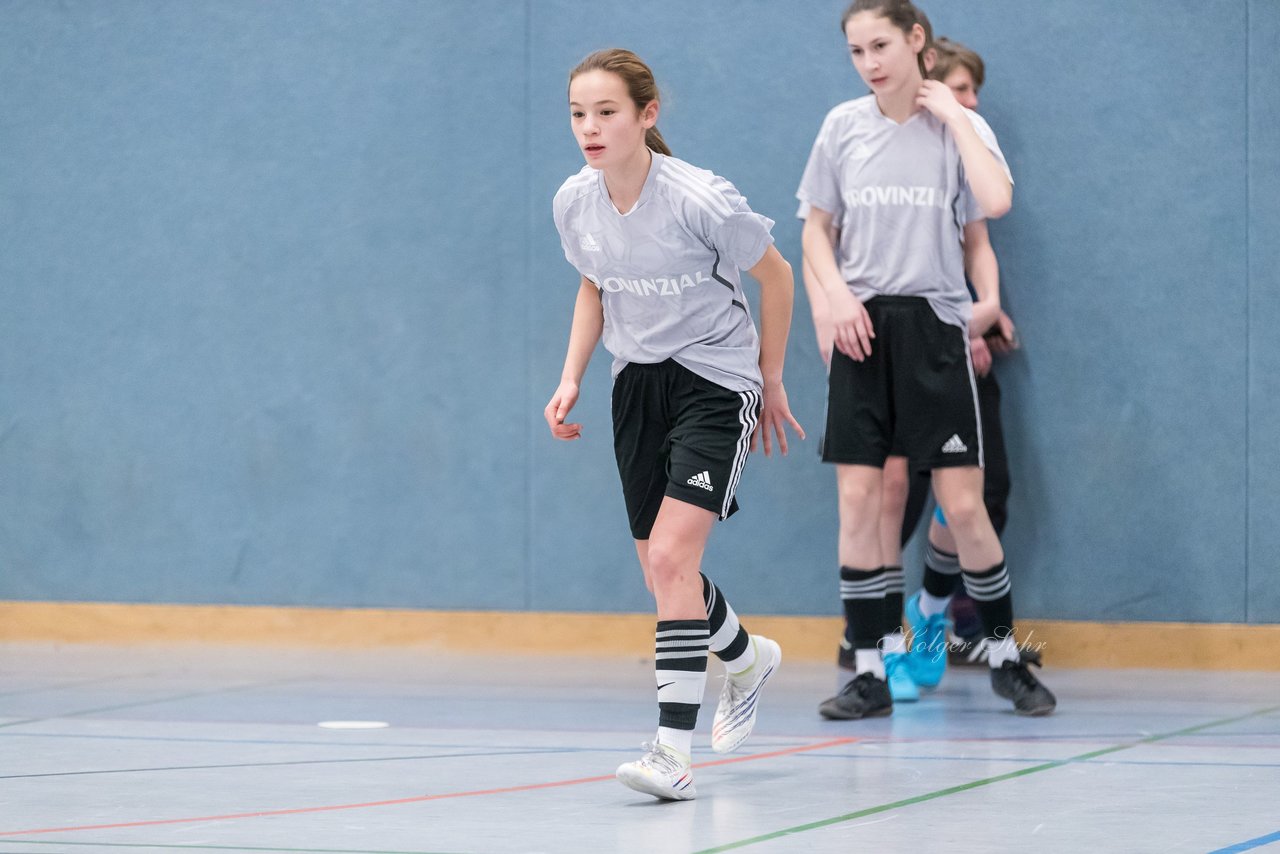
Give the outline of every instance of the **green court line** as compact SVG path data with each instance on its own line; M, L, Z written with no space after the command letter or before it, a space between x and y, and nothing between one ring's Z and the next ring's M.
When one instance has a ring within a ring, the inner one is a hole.
M1123 744L1115 745L1064 759L1044 763L1004 774L981 779L912 797L801 825L698 851L693 854L715 854L851 821L895 809L916 805L951 795L1092 759L1144 745L1280 711L1280 706L1274 706L1245 714L1147 737Z

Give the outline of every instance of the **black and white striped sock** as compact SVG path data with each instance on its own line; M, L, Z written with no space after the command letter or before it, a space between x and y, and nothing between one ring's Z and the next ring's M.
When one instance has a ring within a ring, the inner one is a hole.
M852 628L852 637L855 653L855 665L857 672L871 672L880 678L884 678L883 664L879 652L879 642L885 633L885 569L861 570L851 567L840 567L840 592L847 623Z
M1016 660L1019 654L1013 636L1013 611L1010 582L1005 561L983 571L962 570L965 590L974 601L983 625L988 642L989 663L997 669L1006 660Z
M658 691L659 718L658 739L660 743L675 748L687 756L691 753L692 733L695 727L705 685L710 633L707 620L659 620L656 625L655 642L655 674Z
M901 634L905 587L904 572L902 566L887 566L884 568L886 589L885 602L885 624L886 634Z
M710 636L709 649L722 661L728 673L743 673L755 664L755 648L733 609L728 603L722 592L706 575L702 574L704 599L708 621Z
M924 571L920 604L921 610L925 617L945 611L951 597L959 587L961 576L961 569L957 555L937 548L933 543L929 542L926 548Z

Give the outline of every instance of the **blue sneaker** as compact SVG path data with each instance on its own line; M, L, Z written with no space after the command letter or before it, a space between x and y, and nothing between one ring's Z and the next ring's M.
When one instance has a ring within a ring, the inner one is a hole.
M884 656L884 663L890 694L894 702L914 702L919 700L919 690L911 674L907 653L889 653Z
M907 659L911 677L917 686L928 688L936 687L944 675L947 663L947 631L949 624L944 612L926 618L922 613L919 606L920 593L918 592L907 600L905 608L907 618L913 633L913 643Z

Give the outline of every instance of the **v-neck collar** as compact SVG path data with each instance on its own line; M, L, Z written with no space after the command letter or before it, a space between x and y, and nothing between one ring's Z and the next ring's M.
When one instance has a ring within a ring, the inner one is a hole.
M875 113L881 120L897 128L902 128L908 126L923 114L929 112L923 108L915 109L904 121L899 122L884 114L877 101L873 98L872 105Z
M603 199L614 214L623 217L628 217L643 205L652 193L661 164L665 156L656 151L651 151L651 161L648 173L636 202L624 213L618 210L609 194L606 183L603 169L598 170L598 187Z

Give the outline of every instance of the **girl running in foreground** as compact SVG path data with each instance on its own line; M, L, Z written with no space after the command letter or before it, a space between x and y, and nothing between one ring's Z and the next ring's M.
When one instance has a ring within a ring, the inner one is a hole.
M578 399L581 378L599 339L614 356L612 405L615 453L636 550L646 583L657 602L655 665L659 712L658 734L640 759L620 765L616 776L627 786L663 799L686 800L696 796L690 768L691 741L705 684L708 649L721 659L728 674L713 723L712 748L728 753L746 740L754 725L760 689L782 660L775 641L745 632L718 588L699 569L712 524L736 511L735 493L749 450L762 438L765 453L787 450L785 424L804 435L790 411L781 376L794 296L791 268L772 244L772 221L753 212L730 182L673 157L656 128L660 105L652 72L633 52L614 49L591 54L570 74L569 97L573 133L588 163L555 194L554 216L567 260L582 274L561 382L543 412L554 437L565 441L580 438L582 425L564 421ZM747 270L761 285L761 334L757 337L738 270Z

